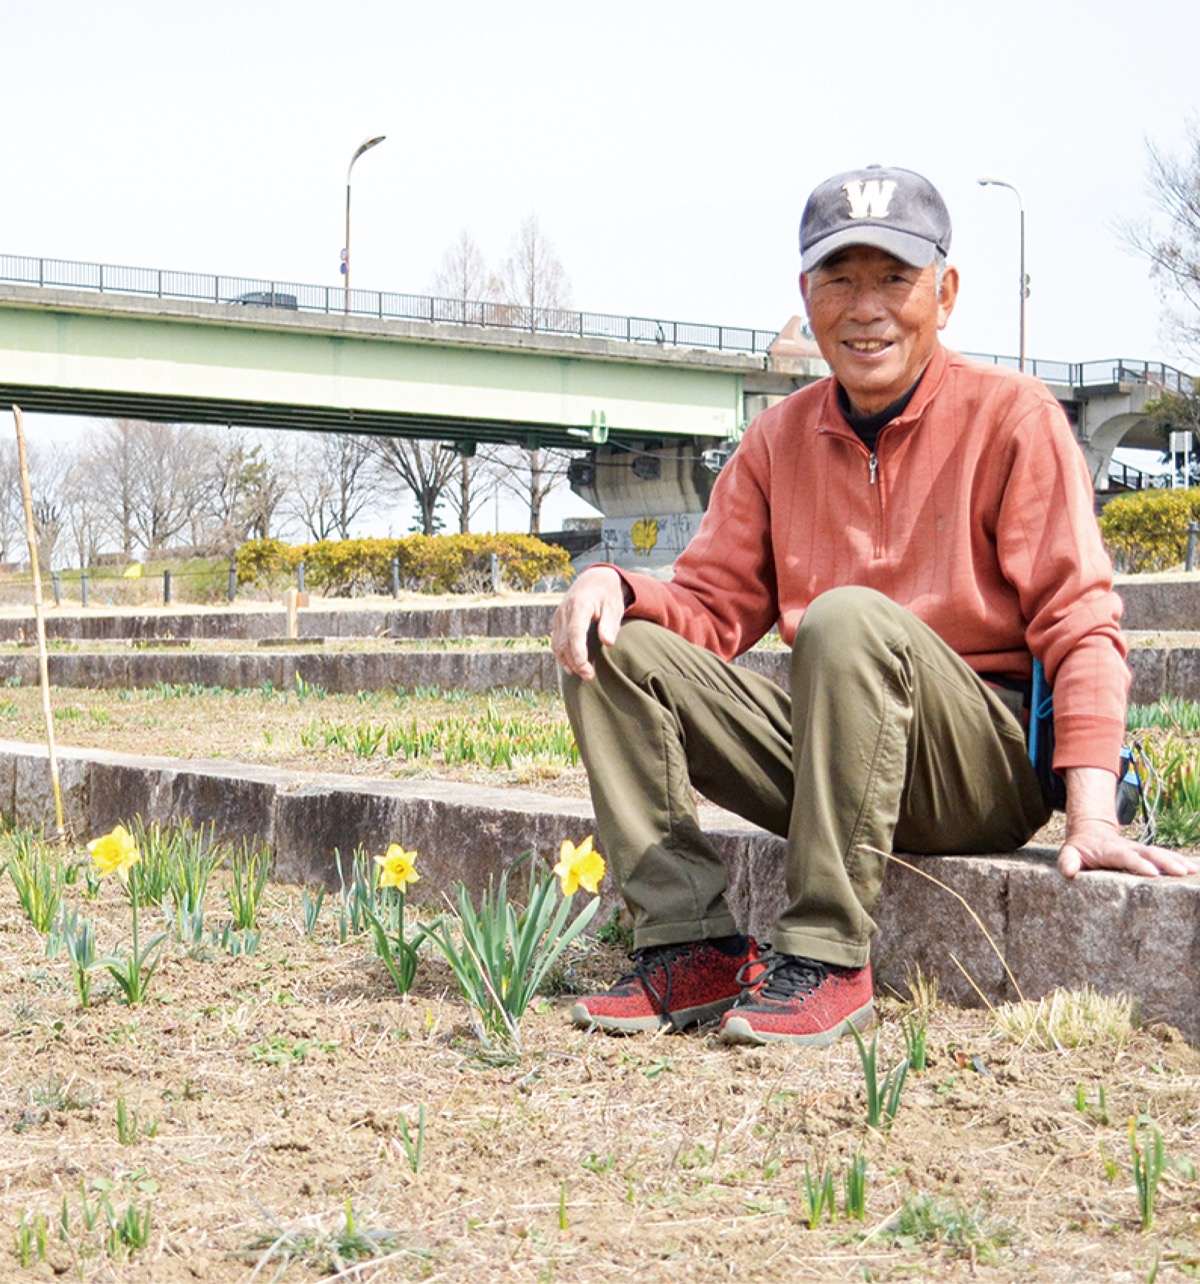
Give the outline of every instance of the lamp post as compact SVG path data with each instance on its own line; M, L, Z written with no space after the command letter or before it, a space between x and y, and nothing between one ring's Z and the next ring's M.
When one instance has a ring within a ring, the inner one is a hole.
M344 279L344 314L348 318L350 309L350 220L351 198L351 174L355 163L362 154L385 140L383 135L370 138L361 143L352 156L347 172L346 189L346 211L345 234L341 268Z
M1020 191L1012 182L995 175L985 175L977 179L980 185L992 185L1008 188L1017 196L1020 214L1020 296L1019 369L1024 372L1026 363L1026 300L1028 296L1029 279L1026 273L1025 261L1025 209Z

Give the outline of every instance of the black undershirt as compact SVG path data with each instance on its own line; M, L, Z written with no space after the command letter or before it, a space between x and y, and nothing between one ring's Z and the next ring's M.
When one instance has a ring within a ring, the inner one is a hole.
M898 399L880 411L870 415L857 415L852 411L848 397L840 382L837 386L837 394L839 406L848 424L871 452L874 453L879 433L882 428L904 412L921 381L920 377L909 390Z

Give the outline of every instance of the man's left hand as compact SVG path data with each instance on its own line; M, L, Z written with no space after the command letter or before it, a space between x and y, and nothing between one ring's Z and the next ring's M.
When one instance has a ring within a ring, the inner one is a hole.
M1148 877L1162 875L1185 876L1200 873L1200 863L1166 848L1138 842L1121 834L1117 826L1091 822L1070 831L1058 854L1057 865L1060 873L1070 880L1083 870L1106 869L1127 872Z
M1116 774L1096 768L1069 768L1067 772L1067 836L1058 854L1057 865L1061 874L1069 880L1084 870L1109 869L1155 878L1159 875L1186 876L1200 873L1200 862L1165 848L1139 842L1122 834L1116 818L1115 799Z

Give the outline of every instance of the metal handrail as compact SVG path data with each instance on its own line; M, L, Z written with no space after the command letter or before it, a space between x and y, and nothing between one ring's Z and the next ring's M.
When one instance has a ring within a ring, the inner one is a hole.
M1124 383L1142 383L1157 389L1190 395L1196 390L1195 378L1165 363L1122 358L1073 363L1040 359L1026 359L1026 371L1048 384L1064 385L1075 388L1116 385ZM963 354L973 360L1014 369L1019 368L1019 359L1013 356L971 353Z
M765 355L778 336L778 331L553 308L533 308L491 301L475 301L402 293L352 289L349 293L349 312L356 316L495 328L711 350ZM231 304L246 302L246 296L262 295L294 301L296 311L342 314L347 303L341 285L327 286L169 270L109 265L25 256L0 255L0 282ZM1196 389L1193 377L1164 363L1126 359L1072 363L1034 358L1026 361L1026 371L1049 384L1082 387L1136 382L1190 396ZM1018 369L1016 356L966 353L972 360Z
M352 289L349 294L349 312L356 316L521 330L532 332L764 355L777 337L778 331L642 317L613 315L562 308L534 308L492 301L472 301L402 293ZM0 255L0 282L232 304L247 302L246 296L263 295L287 300L286 307L299 311L341 315L347 303L341 287L20 256Z
M1119 461L1113 460L1109 463L1108 480L1129 491L1139 491L1143 489L1159 489L1171 486L1173 480L1171 472L1150 473Z

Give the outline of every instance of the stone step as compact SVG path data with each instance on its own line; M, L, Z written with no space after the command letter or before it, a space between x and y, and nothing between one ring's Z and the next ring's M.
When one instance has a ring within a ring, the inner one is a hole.
M1167 695L1200 702L1200 637L1194 645L1139 645L1131 648L1127 657L1132 676L1129 698L1131 703L1150 704ZM751 652L738 660L782 685L787 681L788 653L764 650Z
M549 650L448 651L410 652L392 649L352 652L255 651L251 652L195 652L49 653L48 666L51 684L63 688L146 688L164 684L225 688L258 688L269 682L277 690L293 690L298 676L310 685L337 693L423 687L484 691L517 686L527 689L555 689L558 683L557 666ZM37 656L31 653L0 655L0 683L33 685L39 682Z
M916 968L938 979L942 995L965 1005L1039 997L1056 987L1091 985L1102 992L1132 994L1146 1019L1166 1021L1200 1043L1200 1007L1195 1000L1195 977L1200 974L1200 878L1144 880L1106 872L1084 875L1069 883L1056 873L1050 848L1028 847L1012 854L912 858L913 869L890 863L878 907L873 959L877 988L902 992ZM214 762L155 758L62 748L59 755L65 818L80 842L140 815L146 822L212 824L219 840L252 839L271 848L277 880L337 887L335 847L347 858L358 845L373 853L396 841L420 852L420 899L436 905L459 878L475 891L530 847L552 860L562 839L578 840L594 828L589 804L580 800L438 782L377 781ZM729 869L729 902L744 928L765 939L785 900L782 841L716 809L704 808L700 819ZM53 830L54 813L46 751L20 742L0 741L0 811L13 822ZM979 917L1005 961L1000 959L962 901ZM599 922L618 903L609 884Z
M473 636L503 638L548 637L558 596L542 601L511 603L488 602L427 608L400 607L389 601L358 606L334 599L299 611L297 625L300 636L343 639L376 638L434 639ZM48 639L93 641L174 639L252 641L282 637L286 632L286 613L281 605L258 607L214 607L178 611L167 608L141 612L92 610L48 611L44 622ZM33 614L14 613L0 616L0 641L28 641L36 637Z
M558 596L547 595L546 600L488 601L430 606L398 605L390 599L351 600L314 598L310 607L299 611L298 627L302 637L365 638L548 637ZM49 638L88 640L210 639L255 641L283 635L287 618L282 604L233 604L197 608L149 608L142 610L71 609L46 611L46 629ZM1125 603L1124 626L1133 631L1200 631L1200 575L1123 576L1116 585ZM0 642L34 638L33 614L16 610L0 614Z
M483 692L508 687L548 690L558 687L558 668L549 650L407 651L392 648L368 651L306 651L198 652L186 651L98 653L52 652L47 659L51 684L63 688L145 688L163 684L227 688L258 688L269 681L277 691L294 689L298 674L307 683L335 693L425 687ZM1133 679L1130 700L1147 705L1168 694L1200 701L1200 640L1197 645L1137 646L1129 653ZM30 685L38 683L37 656L32 652L0 654L0 683ZM786 681L788 653L777 648L752 651L738 661L782 684Z
M1121 577L1116 586L1124 604L1123 628L1133 631L1200 631L1200 573Z

